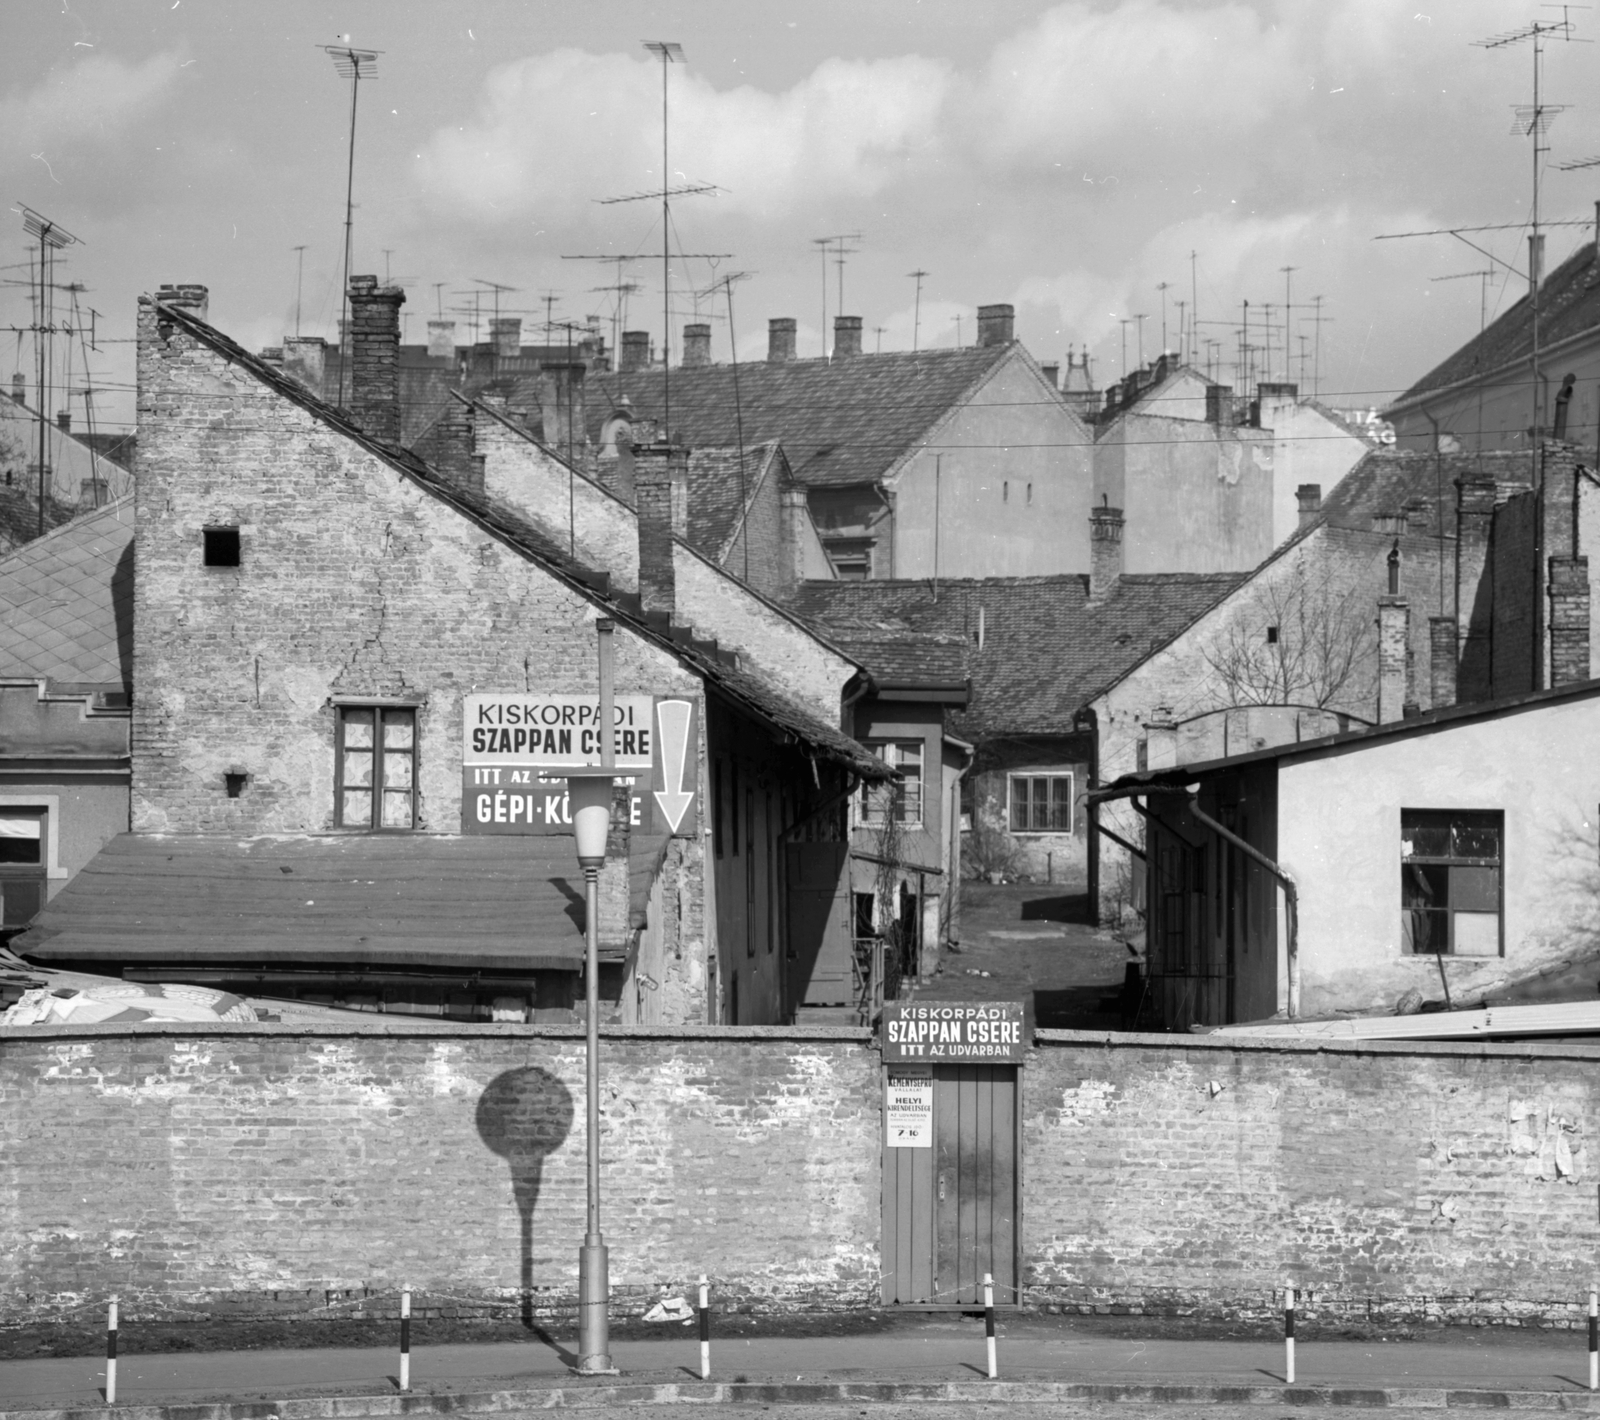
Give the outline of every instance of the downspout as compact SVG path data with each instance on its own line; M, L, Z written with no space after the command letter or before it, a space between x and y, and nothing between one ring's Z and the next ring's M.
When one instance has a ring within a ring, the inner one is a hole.
M1242 838L1199 809L1196 789L1186 789L1190 813L1202 824L1238 849L1277 879L1283 889L1285 899L1287 934L1288 994L1287 1016L1293 1020L1300 1015L1300 966L1298 954L1298 897L1295 882L1280 866Z

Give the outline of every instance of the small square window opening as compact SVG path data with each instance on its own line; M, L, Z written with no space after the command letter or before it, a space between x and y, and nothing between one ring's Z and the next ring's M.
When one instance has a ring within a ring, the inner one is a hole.
M239 567L241 563L241 549L240 530L236 527L215 527L204 529L204 565L211 567Z
M1268 644L1277 644L1279 639L1279 627L1275 625L1269 625L1266 629L1266 640Z
M228 772L224 774L225 787L227 795L230 799L238 799L248 780L248 774L241 772Z

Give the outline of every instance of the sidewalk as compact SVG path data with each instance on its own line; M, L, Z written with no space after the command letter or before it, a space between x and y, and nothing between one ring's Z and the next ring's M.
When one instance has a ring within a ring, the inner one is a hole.
M1588 1409L1586 1337L1580 1332L1552 1333L1547 1340L1498 1342L1494 1335L1452 1342L1301 1342L1294 1389L1282 1384L1283 1345L1264 1341L1122 1340L1091 1336L1019 1337L999 1341L1001 1396L984 1377L985 1346L981 1321L940 1319L915 1330L880 1336L731 1339L712 1341L713 1393L698 1385L698 1331L685 1325L663 1340L616 1339L612 1355L622 1374L607 1383L573 1377L569 1341L428 1346L412 1351L413 1410L499 1410L597 1401L595 1387L612 1390L611 1402L905 1400L1115 1400L1388 1406ZM118 1405L142 1407L148 1420L159 1420L160 1407L218 1402L284 1402L285 1417L397 1413L397 1352L379 1348L123 1355L119 1362ZM0 1361L0 1418L102 1406L103 1357ZM317 1399L371 1397L373 1402L318 1406ZM437 1406L425 1402L428 1394L451 1397ZM506 1392L533 1392L523 1403Z

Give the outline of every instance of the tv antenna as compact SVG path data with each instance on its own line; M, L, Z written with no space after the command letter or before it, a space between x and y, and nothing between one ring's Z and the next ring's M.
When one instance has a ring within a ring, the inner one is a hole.
M301 324L303 281L303 267L305 243L292 248L297 254L297 273L295 319L295 335L298 340L301 334Z
M1164 281L1157 283L1156 288L1161 296L1161 322L1162 338L1161 353L1165 354L1167 347L1167 304L1166 291L1171 288L1171 283Z
M353 167L359 85L362 80L376 78L377 61L381 51L358 49L349 46L347 37L340 37L346 41L341 45L321 47L330 57L340 78L349 78L351 82L351 100L347 168L347 191L341 307L339 405L343 407L346 372L351 361L344 354L349 312L349 285L352 248L353 198Z
M492 292L493 304L493 319L499 319L500 313L500 295L520 292L521 288L480 278L468 278L475 282L481 287L487 288Z
M1284 340L1285 380L1293 380L1291 364L1292 335L1291 330L1292 295L1292 273L1299 268L1291 265L1287 265L1279 269L1285 275Z
M45 531L48 470L49 383L53 356L53 338L55 331L51 293L56 251L81 242L53 220L19 203L25 231L37 240L39 255L39 291L33 326L38 378L38 446L39 468L37 534L42 537Z
M838 265L838 282L839 302L837 314L843 315L843 286L844 268L847 255L858 251L859 247L846 244L861 240L861 232L855 232L812 239L812 243L819 247L822 263L822 355L825 360L829 353L826 309L827 265L831 259Z
M908 274L909 278L914 279L916 284L915 293L914 318L913 352L917 351L919 347L920 319L920 301L923 281L930 273L920 268Z
M728 273L715 282L705 294L710 295L720 288L725 292L728 312L733 390L735 399L736 433L738 444L740 489L740 519L743 530L742 537L743 581L749 582L749 549L750 535L748 526L749 506L748 484L738 371L736 330L734 317L733 288L738 282L749 279L754 273L746 271Z

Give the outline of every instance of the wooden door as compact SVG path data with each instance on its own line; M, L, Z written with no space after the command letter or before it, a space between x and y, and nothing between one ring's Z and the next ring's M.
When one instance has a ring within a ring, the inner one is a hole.
M962 1308L982 1305L984 1273L993 1274L996 1304L1018 1304L1018 1148L1018 1078L1016 1065L933 1065L933 1122L931 1147L897 1147L884 1135L884 1304L889 1305Z
M850 904L846 878L848 846L842 842L791 843L787 850L786 910L788 921L787 947L788 989L786 999L790 1007L844 1005L850 1003L852 984Z

